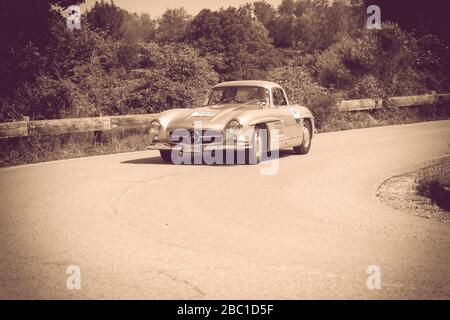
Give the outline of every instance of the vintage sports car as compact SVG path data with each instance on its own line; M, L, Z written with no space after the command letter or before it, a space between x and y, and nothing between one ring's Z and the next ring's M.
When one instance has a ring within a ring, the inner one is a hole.
M161 113L150 125L150 145L146 148L160 151L163 161L179 163L178 159L204 153L214 157L219 164L223 154L229 152L235 153L243 151L245 155L245 163L258 164L264 156L280 149L292 148L295 154L305 154L309 152L315 127L313 114L305 107L297 105L291 105L283 88L276 83L264 81L232 81L219 84L210 89L206 96L203 106L190 109L172 109Z

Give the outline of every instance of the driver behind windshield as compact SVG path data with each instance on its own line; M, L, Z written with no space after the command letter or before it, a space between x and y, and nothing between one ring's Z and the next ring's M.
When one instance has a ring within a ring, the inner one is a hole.
M219 102L221 103L223 102L237 100L237 88L235 87L228 87L227 89L226 87L222 94L221 98Z
M257 87L229 87L224 89L219 103L223 103L227 102L232 103L232 102L241 103L253 102L264 101L268 98L268 93L265 88Z

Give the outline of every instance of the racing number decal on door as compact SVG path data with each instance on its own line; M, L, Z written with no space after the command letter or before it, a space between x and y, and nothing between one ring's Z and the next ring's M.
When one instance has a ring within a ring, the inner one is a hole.
M297 124L300 124L300 112L296 109L292 107L289 107L288 109L292 115Z

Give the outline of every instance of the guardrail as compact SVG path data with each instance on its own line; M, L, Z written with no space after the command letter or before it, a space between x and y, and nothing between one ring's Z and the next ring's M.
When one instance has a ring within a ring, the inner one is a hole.
M27 121L19 121L0 123L0 138L15 137L20 137L36 135L54 135L67 133L88 132L99 132L109 130L116 128L138 128L147 126L158 114L141 114L139 115L109 116L103 117L81 118Z
M142 114L138 115L110 116L103 117L81 118L46 120L5 122L0 124L0 138L21 137L37 135L54 135L67 133L88 132L100 132L117 128L139 128L147 126L159 114ZM405 107L429 105L450 101L450 92L443 94L432 94L412 96L396 97L391 97L386 100L380 99L366 99L341 101L337 107L339 111L346 112L360 111L394 107Z
M442 94L436 94L416 95L412 96L392 97L385 100L381 99L382 98L372 99L349 100L341 101L338 105L338 110L341 111L346 112L370 110L393 107L409 107L416 106L431 105L445 102L450 100L450 93L444 93Z

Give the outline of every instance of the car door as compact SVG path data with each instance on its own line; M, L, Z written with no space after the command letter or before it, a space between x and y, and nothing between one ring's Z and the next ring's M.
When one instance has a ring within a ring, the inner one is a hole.
M301 136L301 132L300 127L295 110L289 107L287 98L284 91L280 88L272 88L272 91L274 107L278 109L280 116L281 123L280 138L280 147L289 147L294 145L300 140Z

